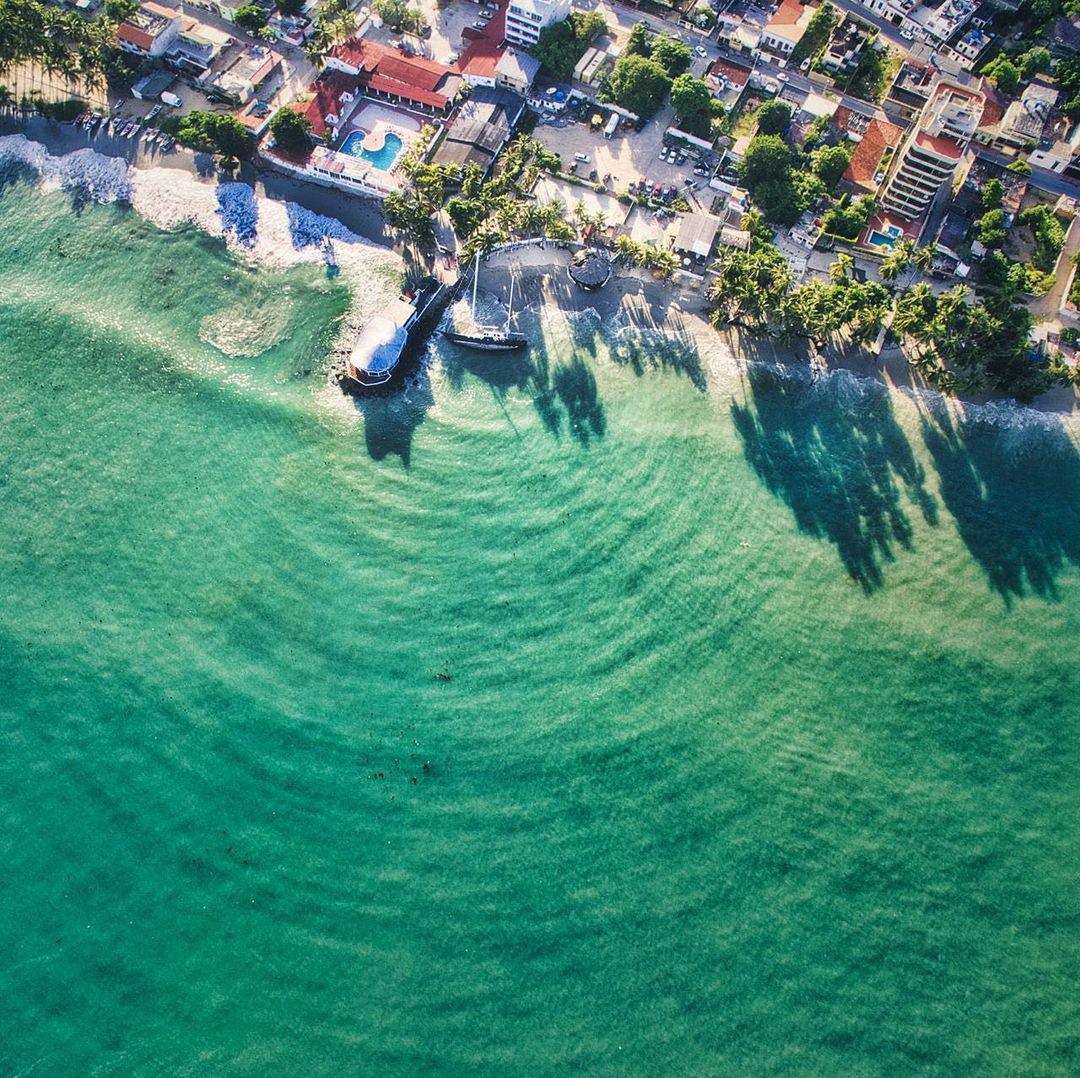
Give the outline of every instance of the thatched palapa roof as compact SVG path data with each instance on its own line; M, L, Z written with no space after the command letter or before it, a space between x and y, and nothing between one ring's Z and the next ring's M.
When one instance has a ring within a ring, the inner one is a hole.
M575 253L568 271L571 278L582 288L590 291L598 289L606 283L611 274L611 261L606 252L596 248L585 248Z

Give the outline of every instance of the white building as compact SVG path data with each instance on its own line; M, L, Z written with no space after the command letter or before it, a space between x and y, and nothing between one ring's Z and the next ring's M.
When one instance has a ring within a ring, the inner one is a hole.
M940 83L896 158L896 167L888 181L883 198L883 207L909 219L916 219L926 211L937 194L951 180L967 146L978 125L984 102L982 95L945 83Z
M527 46L535 43L539 38L540 30L556 22L564 20L570 15L572 8L571 0L511 0L506 12L505 37L507 41Z

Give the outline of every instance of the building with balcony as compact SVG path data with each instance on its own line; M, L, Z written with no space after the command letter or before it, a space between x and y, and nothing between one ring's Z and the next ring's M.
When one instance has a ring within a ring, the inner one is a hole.
M984 102L981 94L944 82L940 82L895 159L895 165L889 178L882 199L885 209L909 220L921 218L941 189L950 183L981 118Z
M790 55L801 38L816 9L808 4L804 6L799 0L782 0L776 11L772 13L761 34L759 47L779 54L785 57Z
M571 0L511 0L506 10L505 31L505 39L510 42L526 46L534 44L538 41L541 29L552 24L566 19L571 13L572 7Z

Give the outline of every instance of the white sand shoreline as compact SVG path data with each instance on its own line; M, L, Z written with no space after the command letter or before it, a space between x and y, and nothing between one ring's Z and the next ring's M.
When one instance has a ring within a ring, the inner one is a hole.
M275 269L313 260L334 264L353 288L353 307L341 330L347 336L391 294L402 259L391 247L377 207L346 194L276 176L220 182L195 155L186 152L148 159L127 145L129 157L109 154L111 139L99 146L76 128L36 119L23 126L31 132L0 136L0 163L13 157L34 168L48 185L88 188L98 201L124 201L157 226L167 229L190 223L223 240L239 255ZM702 316L703 296L635 273L615 276L600 292L585 293L570 281L565 271L569 253L551 244L495 253L485 261L483 288L506 303L510 276L491 271L513 268L520 296L556 306L567 318L595 311L603 325L645 335L660 334L707 355L722 351L735 369L765 362L790 372L809 373L804 349L731 329L717 332ZM1056 388L1029 405L983 395L949 399L923 381L895 348L879 360L860 350L844 354L828 349L829 366L922 399L945 400L991 418L1004 418L1020 410L1064 417L1079 413L1076 389ZM381 275L386 288L370 288Z

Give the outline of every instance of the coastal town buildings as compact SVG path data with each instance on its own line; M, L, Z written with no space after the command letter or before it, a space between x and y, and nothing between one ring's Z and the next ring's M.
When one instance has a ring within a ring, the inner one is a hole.
M789 56L802 37L816 9L812 4L801 4L801 0L782 0L773 12L761 32L758 45L762 49L772 51L783 57Z
M571 0L510 0L505 13L505 38L508 42L525 46L533 44L539 40L540 31L547 26L565 19L570 15L572 8Z
M333 48L326 58L325 65L328 70L339 72L353 80L354 94L361 91L367 96L395 103L427 114L446 114L464 83L461 74L451 66L421 57L407 55L399 50L373 43L360 38L352 38Z
M939 82L919 119L896 156L896 164L887 182L882 201L886 209L910 220L920 217L945 185L951 181L958 165L979 124L984 102L982 95L947 82Z

